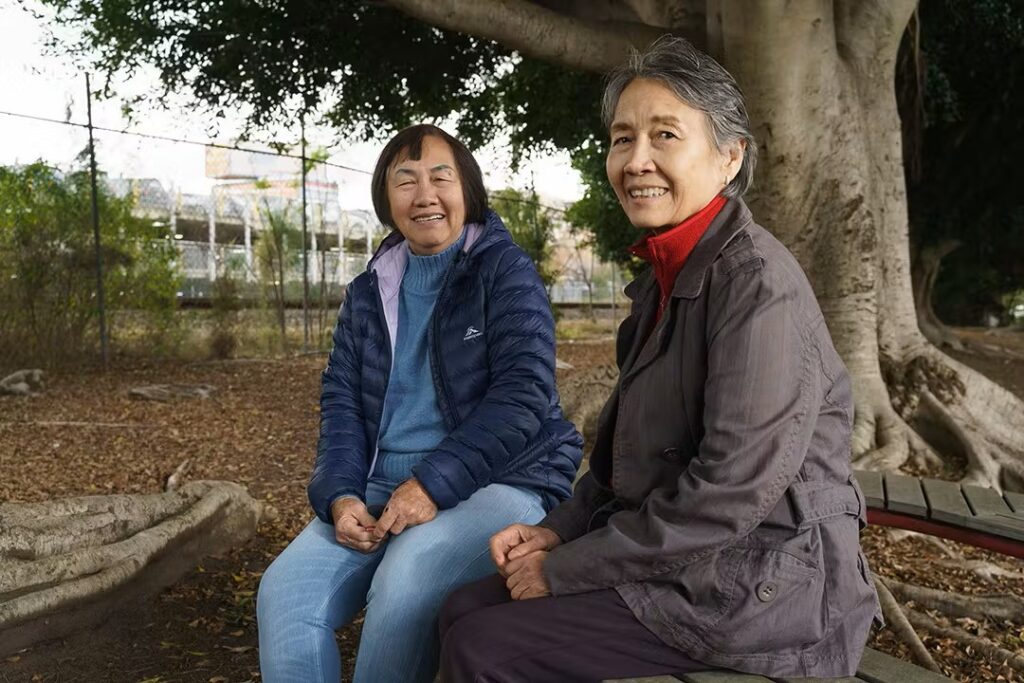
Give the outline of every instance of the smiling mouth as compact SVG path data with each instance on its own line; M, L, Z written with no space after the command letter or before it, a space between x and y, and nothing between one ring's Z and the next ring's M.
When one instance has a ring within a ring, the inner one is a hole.
M430 215L420 216L413 218L414 222L419 223L426 223L444 219L445 216L442 214L432 214Z
M664 195L668 192L666 188L637 188L635 189L628 190L629 197L634 199L645 198L656 198Z

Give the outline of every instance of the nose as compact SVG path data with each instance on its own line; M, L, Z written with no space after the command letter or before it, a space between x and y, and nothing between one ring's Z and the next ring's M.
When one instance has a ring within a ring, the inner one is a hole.
M648 141L639 135L630 148L628 153L629 155L623 169L627 174L636 175L641 175L648 172L654 171L655 167L650 152L650 146Z
M417 190L413 200L414 205L418 207L426 207L437 203L437 195L432 183L418 183Z

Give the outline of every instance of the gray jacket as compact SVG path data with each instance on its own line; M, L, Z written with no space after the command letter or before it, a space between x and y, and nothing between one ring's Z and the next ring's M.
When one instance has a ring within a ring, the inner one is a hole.
M754 223L743 201L729 200L682 267L661 320L654 326L659 287L649 272L625 288L634 305L617 338L619 381L600 416L588 473L579 482L572 497L551 512L542 523L566 541L549 554L544 571L555 596L614 587L639 620L666 643L709 665L770 676L838 677L854 675L873 619L882 619L868 567L859 545L859 529L865 524L865 503L849 471L852 401L849 376L834 347L809 282L794 257L772 235Z

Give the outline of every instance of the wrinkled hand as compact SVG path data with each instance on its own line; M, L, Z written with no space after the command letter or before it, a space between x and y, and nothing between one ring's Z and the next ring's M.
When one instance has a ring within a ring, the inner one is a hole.
M550 587L543 573L543 565L548 555L548 551L535 551L525 556L508 562L506 566L508 573L506 585L513 600L521 600L542 597L551 595Z
M340 544L364 553L370 553L377 549L379 542L372 534L378 521L368 512L364 503L356 498L346 497L334 501L331 507L336 539Z
M379 543L388 532L396 536L409 527L425 523L433 519L437 514L438 508L422 486L415 478L411 478L396 488L379 519L373 531L373 538Z
M510 561L517 560L537 551L549 551L562 543L562 539L553 531L544 527L520 524L513 524L493 535L490 540L490 550L492 559L502 577L508 579L510 573L507 568Z

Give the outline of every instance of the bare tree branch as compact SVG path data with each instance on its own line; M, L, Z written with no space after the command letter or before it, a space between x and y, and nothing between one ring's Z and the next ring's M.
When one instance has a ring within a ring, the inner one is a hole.
M685 35L698 35L704 30L705 18L706 0L532 0L537 4L559 13L599 22L615 22L638 23Z
M469 34L498 42L525 55L583 71L607 71L621 63L632 47L642 49L664 33L663 29L639 23L597 21L562 14L525 0L384 0L387 4L412 17L441 28ZM703 45L705 35L685 36L698 45Z

